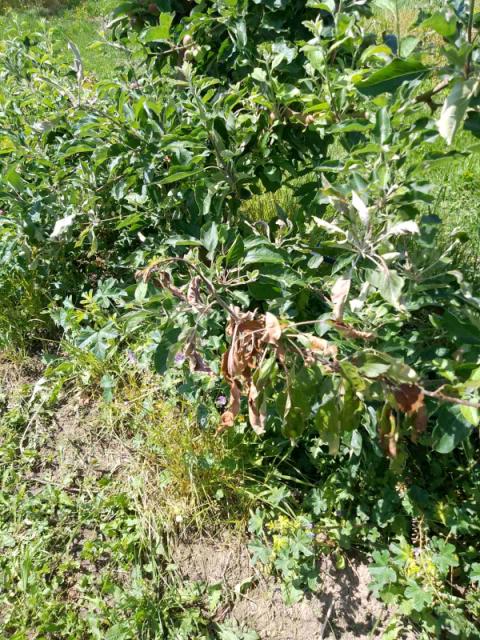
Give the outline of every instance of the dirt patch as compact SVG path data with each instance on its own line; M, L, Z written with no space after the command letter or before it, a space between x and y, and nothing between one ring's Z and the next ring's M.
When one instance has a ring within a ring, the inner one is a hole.
M119 437L103 428L98 403L82 396L79 392L73 394L65 390L55 411L40 411L29 414L28 423L22 428L23 432L19 442L20 449L29 448L38 451L29 478L33 486L37 483L39 489L46 484L57 485L65 489L75 490L85 480L96 480L106 474L114 475L119 470L126 469L131 458L128 447ZM25 359L19 364L0 358L0 410L7 411L13 408L28 405L36 383L40 381L44 367L38 359Z
M24 359L21 364L12 361L4 357L0 353L0 391L8 396L10 400L14 400L15 395L19 393L24 386L35 382L40 377L43 367L40 361L34 358Z
M95 404L85 404L77 397L66 401L57 411L53 422L54 430L48 444L51 453L53 448L56 458L54 480L59 480L73 474L79 479L87 476L97 478L105 474L111 475L124 468L128 465L130 458L129 451L120 439L111 434L101 433L101 417Z
M208 539L189 544L179 544L172 555L182 579L214 584L222 583L231 596L231 605L225 619L256 631L262 640L307 640L336 639L348 640L381 637L381 633L391 616L391 612L371 595L368 588L369 578L367 565L356 559L350 559L345 570L337 570L330 558L322 558L319 564L320 588L318 592L307 596L298 603L288 606L283 602L280 585L275 579L263 575L251 565L248 551L244 543L232 538L216 542Z

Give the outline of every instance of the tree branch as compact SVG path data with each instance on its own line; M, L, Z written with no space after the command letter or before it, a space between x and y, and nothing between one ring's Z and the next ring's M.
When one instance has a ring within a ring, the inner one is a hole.
M433 111L440 106L432 100L433 96L439 93L445 89L448 85L450 81L446 79L437 84L434 88L419 95L415 98L415 102L418 103L425 102L430 108Z

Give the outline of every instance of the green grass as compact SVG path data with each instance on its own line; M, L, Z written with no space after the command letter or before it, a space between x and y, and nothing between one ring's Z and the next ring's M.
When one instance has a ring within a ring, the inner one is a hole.
M64 0L51 0L41 3L18 0L0 4L0 27L4 33L3 37L15 34L25 36L36 32L40 34L47 29L52 29L54 33L54 38L60 47L67 47L68 40L74 42L80 50L86 73L95 75L99 79L111 77L114 73L116 66L120 63L118 50L114 50L107 46L97 47L91 46L103 39L102 35L108 21L108 13L118 4L116 0L72 0L68 3Z

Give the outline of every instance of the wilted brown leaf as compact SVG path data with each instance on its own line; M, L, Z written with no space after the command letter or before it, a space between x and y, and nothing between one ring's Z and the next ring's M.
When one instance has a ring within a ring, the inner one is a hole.
M201 303L200 296L200 290L201 278L198 276L194 276L189 284L187 291L187 301L190 305L194 307L194 308L203 307Z
M256 402L258 393L252 381L252 375L257 367L265 348L263 337L265 333L266 323L264 319L257 318L254 313L250 312L243 313L236 309L236 318L231 317L226 330L227 335L231 336L231 347L222 355L221 370L224 378L231 386L230 404L228 410L223 414L222 423L219 429L220 433L225 427L225 423L230 424L240 410L240 398L242 390L248 387L248 401L250 422L255 431L260 434L264 431L265 412L263 408L258 408ZM278 334L272 321L273 336Z
M195 372L201 372L213 375L212 369L210 368L196 349L196 337L193 331L185 346L184 353L189 362L190 371Z
M240 410L241 391L236 381L232 381L230 387L230 397L228 409L222 414L219 427L217 429L217 434L222 433L226 429L233 426L236 417Z
M249 389L248 400L249 416L249 420L252 427L259 436L265 432L266 411L263 403L259 408L257 404L259 393L252 380Z
M338 354L338 350L337 346L324 339L314 336L309 336L309 349L315 353L320 353L328 357L336 358Z
M410 384L402 384L394 389L393 393L399 409L406 414L411 415L419 411L424 406L424 393L422 389L416 385Z
M418 410L414 416L413 421L412 441L417 443L418 436L422 434L426 430L428 422L428 417L425 405L422 405Z
M282 330L279 321L276 316L269 312L265 313L265 332L263 338L264 341L270 344L277 345L282 335Z

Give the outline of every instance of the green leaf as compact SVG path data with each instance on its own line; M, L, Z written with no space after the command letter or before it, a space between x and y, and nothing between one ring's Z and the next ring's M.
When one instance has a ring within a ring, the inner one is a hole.
M443 37L447 38L455 35L457 28L457 22L455 14L450 10L442 12L436 12L420 24L420 28L432 29Z
M362 374L369 378L375 378L380 376L387 372L390 368L390 364L384 363L386 362L376 361L372 359L368 359L359 369Z
M158 346L154 354L154 362L155 370L160 374L164 375L169 367L169 363L171 358L173 349L177 347L178 339L182 329L176 328L170 328L163 332L161 342Z
M448 406L443 405L439 410L437 416L437 424L433 431L433 447L435 451L446 455L452 451L474 431L471 426L464 418L458 405Z
M382 145L386 144L390 137L392 132L390 116L389 112L387 107L384 107L378 111L376 117L376 122L375 133L379 140Z
M400 0L374 0L373 3L375 7L381 10L388 11L394 15L395 15L397 8L397 2Z
M400 299L405 282L403 278L394 271L382 269L377 271L369 270L367 273L367 279L370 284L377 288L382 297L393 306L397 308L401 308Z
M5 135L1 136L0 137L0 155L4 155L12 153L16 150L16 146L12 139Z
M459 560L457 555L455 546L452 544L447 542L443 539L439 538L440 539L434 539L436 550L436 552L433 557L433 562L441 574L445 576L452 567L459 567Z
M111 402L114 396L113 391L115 387L115 382L110 374L104 374L100 381L100 385L103 390L103 397L106 402Z
M480 584L480 563L473 563L471 566L471 570L469 576L471 582L476 582Z
M213 221L208 223L202 227L201 234L201 241L204 247L207 249L209 258L212 259L216 248L218 244L218 228L216 223Z
M412 36L407 36L402 38L400 44L400 55L403 57L408 57L413 53L420 41L419 38Z
M410 580L408 585L405 590L404 594L407 599L411 601L410 603L413 609L417 611L422 611L433 602L433 594L425 588L425 586L419 584L413 580Z
M285 264L285 257L281 253L274 250L268 247L264 246L259 246L249 250L246 255L245 260L246 265L259 263L268 264Z
M155 184L164 185L172 183L192 177L200 173L204 173L205 169L196 169L198 170L182 171L177 171L172 173L168 175L164 178L159 181Z
M373 73L366 79L360 82L356 85L357 89L362 93L369 96L375 96L385 92L392 93L399 87L406 82L411 82L419 79L423 77L428 73L430 69L417 60L413 59L404 60L396 58L386 66Z
M372 578L371 588L377 595L387 586L397 581L397 575L394 569L389 565L390 557L388 551L379 552L377 551L372 554L374 565L369 566L369 572Z
M3 180L8 183L17 191L21 193L26 190L28 184L21 176L16 170L16 166L11 166L3 176Z
M309 7L326 11L329 11L330 13L334 13L336 9L335 0L325 0L321 1L317 0L307 0L307 7Z
M245 249L243 240L241 236L237 235L233 243L229 249L226 256L226 261L228 266L233 266L237 265L240 260L244 257L245 253Z
M118 332L110 323L97 331L96 331L89 327L84 329L79 333L78 340L78 348L87 350L93 353L98 359L103 360L114 339L118 337Z
M175 13L161 13L159 19L159 25L151 28L147 30L142 39L144 43L166 40L169 38L170 32L170 28L172 24L174 17Z
M271 554L270 548L259 541L255 540L248 545L249 551L251 555L251 561L252 565L256 565L259 562L266 565L270 562Z
M465 406L461 406L460 408L463 418L470 424L475 427L478 427L480 422L480 413L478 409L474 407Z
M468 81L460 80L456 82L444 102L439 119L437 122L438 129L440 134L448 144L452 143L454 136L463 120L467 109L475 86L475 79L471 77Z
M267 75L265 70L261 68L257 67L255 67L251 75L252 78L260 82L267 82Z

